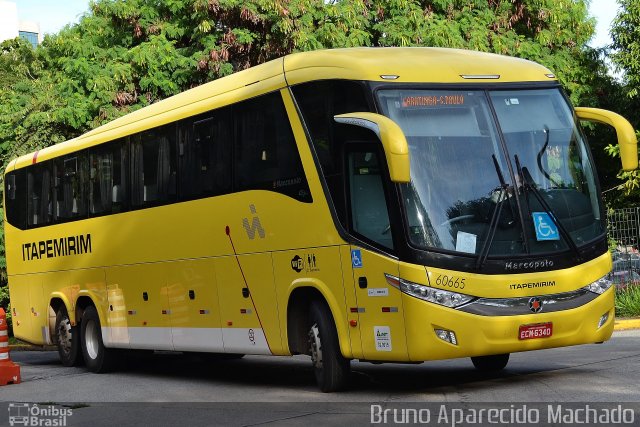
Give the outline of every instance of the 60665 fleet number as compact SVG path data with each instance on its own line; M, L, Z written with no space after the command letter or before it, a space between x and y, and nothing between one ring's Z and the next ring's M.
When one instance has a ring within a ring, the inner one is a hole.
M440 286L453 288L460 289L464 289L465 285L465 278L455 276L443 275L438 275L436 279L435 283Z

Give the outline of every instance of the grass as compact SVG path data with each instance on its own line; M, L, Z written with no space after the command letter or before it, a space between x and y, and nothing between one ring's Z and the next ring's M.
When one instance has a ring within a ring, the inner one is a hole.
M14 337L12 336L10 336L8 341L9 345L23 344L23 343Z
M616 315L619 317L636 317L640 316L640 285L631 285L623 289L617 289L615 297L615 303Z

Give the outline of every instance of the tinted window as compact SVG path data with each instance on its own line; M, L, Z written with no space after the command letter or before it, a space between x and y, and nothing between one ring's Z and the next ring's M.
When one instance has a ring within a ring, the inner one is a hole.
M292 88L298 105L301 110L305 124L309 133L335 208L341 221L346 225L346 202L344 194L343 159L343 146L346 141L370 140L369 133L354 126L338 125L334 119L335 115L352 112L360 112L371 111L366 99L363 85L357 82L347 81L322 81L307 83Z
M97 147L90 151L89 209L90 215L98 215L122 212L126 209L127 194L126 163L126 146L121 140L116 142Z
M350 208L351 212L350 221L352 230L367 239L389 248L393 248L393 244L390 224L383 183L380 157L374 145L366 149L357 149L349 152L347 157L348 161L348 173Z
M230 109L219 109L210 114L201 116L192 121L190 120L183 121L179 135L180 195L181 199L191 199L227 193L231 192L231 160L232 140L233 136Z
M304 202L311 202L311 196L286 111L279 93L274 93L265 96L137 134L49 161L40 163L7 175L5 186L8 219L13 225L33 227L94 216L124 212L131 208L143 208L168 204L179 200L188 200L253 189L261 189L279 192Z
M87 208L86 187L88 183L88 166L86 156L82 153L74 153L74 154L53 160L55 178L53 184L53 217L56 222L63 222L72 219L85 217L87 213Z
M9 223L16 227L21 228L25 228L26 212L26 193L25 170L21 169L7 174L5 180L5 206L7 219Z
M29 168L27 174L27 226L39 226L49 224L52 220L54 208L52 197L52 162L45 162Z
M175 137L175 125L169 125L161 128L143 132L130 137L130 145L131 159L130 164L131 176L131 203L133 207L147 207L165 203L175 200L176 196Z
M277 92L237 105L235 112L236 121L235 168L234 175L236 191L256 189L262 189L274 191L284 194L303 202L311 202L311 197L289 121L281 97Z

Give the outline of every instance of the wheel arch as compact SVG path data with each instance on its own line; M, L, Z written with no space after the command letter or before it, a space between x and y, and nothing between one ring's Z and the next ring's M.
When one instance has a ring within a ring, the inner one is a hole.
M60 308L64 307L67 313L72 324L75 324L75 313L72 305L67 296L63 293L55 292L51 294L49 301L49 307L56 313Z
M81 295L77 298L75 306L75 316L78 321L81 321L85 310L87 307L91 306L95 307L100 319L101 324L105 324L103 322L104 317L101 312L100 308L95 303L93 298L89 295Z
M307 341L308 328L310 327L309 312L309 307L312 301L320 301L326 304L332 316L337 333L341 352L345 358L353 358L344 310L344 303L340 304L334 295L322 281L315 279L299 279L294 281L289 289L289 295L287 303L287 337L289 350L293 354L308 354Z

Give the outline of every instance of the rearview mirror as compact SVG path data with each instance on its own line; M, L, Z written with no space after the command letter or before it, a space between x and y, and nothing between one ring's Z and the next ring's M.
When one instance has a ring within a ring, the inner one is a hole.
M577 117L581 120L606 124L613 127L616 131L622 164L622 169L626 171L634 170L638 168L638 163L637 140L635 132L631 124L625 118L618 114L607 110L594 108L576 107L575 110Z
M370 130L375 133L382 144L389 170L391 181L398 183L406 183L410 181L410 173L409 150L405 135L401 129L393 120L379 114L367 112L355 112L333 116L334 120L339 123L362 127Z

